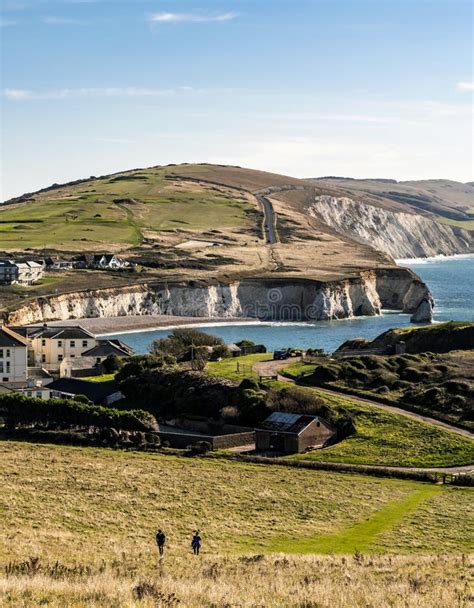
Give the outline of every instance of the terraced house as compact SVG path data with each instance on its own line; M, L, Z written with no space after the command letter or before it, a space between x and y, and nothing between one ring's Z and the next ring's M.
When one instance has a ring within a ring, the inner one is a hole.
M48 370L58 370L62 361L66 359L72 359L79 358L84 352L97 346L98 342L95 336L80 326L51 327L47 325L38 327L18 328L13 329L26 338L30 346L29 362L32 366L44 368Z
M3 383L24 383L27 379L28 374L27 365L28 341L22 336L16 332L2 325L0 327L0 381Z
M9 285L13 284L28 285L36 283L43 277L44 270L42 265L34 261L18 262L10 260L0 260L0 284L5 284Z

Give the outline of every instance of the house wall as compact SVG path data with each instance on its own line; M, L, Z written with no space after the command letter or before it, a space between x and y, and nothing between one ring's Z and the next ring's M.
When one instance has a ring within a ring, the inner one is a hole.
M288 453L301 453L305 451L309 448L324 444L328 439L334 435L336 431L331 427L323 422L314 420L299 436L293 433L278 433L262 430L256 430L256 450L267 451L271 449L271 445L280 442L281 446L281 451ZM277 435L277 439L272 438L273 435Z
M97 345L97 340L93 338L83 339L75 339L73 340L61 338L56 339L38 337L31 340L31 344L34 354L34 365L41 366L48 370L53 369L58 369L62 359L79 357L87 350Z
M324 444L327 440L335 434L335 430L323 423L325 422L315 420L300 434L296 443L296 448L298 453L302 453L309 448Z
M0 381L5 382L25 382L27 378L27 346L16 346L14 347L0 347Z

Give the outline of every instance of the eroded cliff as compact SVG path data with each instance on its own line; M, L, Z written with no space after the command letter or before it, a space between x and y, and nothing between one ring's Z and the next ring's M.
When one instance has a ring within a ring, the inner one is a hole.
M314 321L380 314L382 308L398 309L408 313L416 313L421 303L427 300L431 303L431 296L425 284L411 270L399 268L387 268L364 272L352 278L329 282L292 278L273 279L267 278L245 280L240 282L207 284L194 282L167 284L145 284L118 289L106 289L77 292L38 298L9 314L8 322L14 324L26 324L54 320L141 315L164 315L223 318L248 317L269 320Z
M396 259L425 257L469 253L474 251L474 233L447 225L442 224L423 216L411 213L397 213L348 198L343 197L339 198L324 195L315 197L307 209L312 216L321 218L324 222L339 232L353 239L370 244L374 248L389 254Z

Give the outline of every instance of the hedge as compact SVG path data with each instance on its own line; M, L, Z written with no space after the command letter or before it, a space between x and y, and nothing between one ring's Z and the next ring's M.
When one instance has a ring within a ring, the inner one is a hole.
M11 427L29 424L56 424L66 428L71 427L80 427L113 428L139 431L156 430L157 426L156 420L150 413L143 410L121 410L65 399L54 399L46 400L25 396L18 393L0 395L0 412L4 412L7 424Z

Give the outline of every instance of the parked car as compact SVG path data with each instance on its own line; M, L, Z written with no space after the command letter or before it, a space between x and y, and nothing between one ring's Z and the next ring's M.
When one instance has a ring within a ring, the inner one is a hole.
M290 349L282 349L274 351L273 355L273 359L276 360L285 360L291 357L291 354Z

